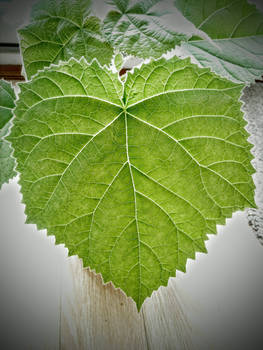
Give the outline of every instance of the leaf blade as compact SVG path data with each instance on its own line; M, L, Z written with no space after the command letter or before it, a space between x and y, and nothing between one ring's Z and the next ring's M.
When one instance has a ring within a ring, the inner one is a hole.
M173 49L175 45L186 39L185 35L177 32L166 25L164 14L162 11L153 11L154 6L161 0L147 0L137 1L135 5L131 5L129 0L121 1L115 0L111 2L112 9L107 15L103 23L103 31L106 37L113 47L117 48L122 51L132 55L144 58L153 57L157 58L167 51Z
M79 0L69 1L71 0L47 1L40 0L32 9L31 23L25 27L19 30L21 51L23 57L24 65L28 78L32 77L38 71L48 66L52 63L57 63L61 60L66 61L72 57L79 59L83 56L87 59L91 60L96 57L102 65L110 63L112 57L113 51L111 47L104 39L101 33L100 24L100 20L96 17L90 15L90 1Z
M200 38L194 37L186 43L181 44L182 53L187 56L191 56L203 67L208 67L212 68L214 72L235 82L244 82L249 83L260 77L263 71L262 59L263 57L262 45L263 41L263 15L254 5L248 4L246 0L241 0L237 1L229 0L221 3L214 1L203 1L197 5L194 1L188 0L176 0L175 5L182 13L189 20L196 25L197 29L204 31L210 37L211 41L205 40L200 40Z
M10 83L2 79L0 81L0 190L4 183L7 183L10 179L14 177L16 173L14 170L15 165L15 161L12 155L13 151L9 144L5 139L5 137L8 133L11 125L10 121L13 116L13 112L12 111L15 106L14 101L16 99L14 91Z
M185 271L187 258L194 259L196 252L206 252L205 242L208 233L216 233L216 224L223 224L233 211L247 207L254 207L251 156L239 99L243 85L230 82L192 64L175 57L167 61L163 59L150 62L128 74L125 84L120 82L118 75L104 69L94 61L90 64L72 59L69 63L50 68L38 74L31 82L21 85L21 92L16 111L17 117L9 139L13 144L21 177L20 182L29 222L35 222L39 228L47 228L49 234L55 234L57 244L64 243L69 250L69 255L78 255L83 261L83 265L101 273L105 283L111 281L134 299L139 310L146 298L161 285L167 285L169 277L175 276L177 270Z

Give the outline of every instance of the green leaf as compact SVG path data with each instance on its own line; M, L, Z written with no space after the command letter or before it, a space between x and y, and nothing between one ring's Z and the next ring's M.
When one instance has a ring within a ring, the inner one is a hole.
M119 53L115 55L114 60L114 65L117 71L120 71L122 67L123 63L123 57L121 53Z
M189 42L181 44L184 54L193 56L198 63L204 67L210 67L217 73L236 82L252 82L263 74L263 14L257 10L256 5L248 4L246 0L226 0L222 1L212 0L204 0L197 2L194 0L176 0L175 3L178 8L186 18L196 25L198 29L205 32L212 40L203 40L194 36Z
M130 4L130 0L111 0L112 9L107 15L104 21L104 25L103 29L105 36L114 48L118 48L119 50L135 56L146 58L147 57L159 57L167 51L172 49L183 40L186 40L186 36L176 32L166 25L165 14L160 11L154 11L154 6L161 1L159 0L144 0L138 1L134 4Z
M36 224L39 229L47 228L48 234L55 235L57 244L64 243L69 250L70 255L77 254L83 261L84 266L89 266L102 274L105 283L111 281L134 299L139 310L146 297L161 285L166 285L170 276L175 276L176 270L185 271L187 258L195 259L195 252L206 252L205 243L208 233L216 233L216 224L224 224L227 217L231 217L233 212L248 207L255 207L250 148L239 98L244 85L230 82L192 64L189 59L183 60L175 57L167 61L163 59L150 62L128 74L125 84L119 80L118 74L102 68L95 60L90 65L83 59L79 62L73 59L66 64L55 66L40 73L31 81L20 85L21 93L15 112L16 116L9 139L12 143L18 163L17 167L21 175L21 190L26 208L27 222Z
M15 174L14 168L15 164L15 160L11 157L12 151L10 145L4 138L8 133L10 126L10 119L12 118L13 114L12 110L15 106L14 101L16 97L13 89L10 83L4 80L0 80L0 189L3 184L9 181Z
M101 32L101 24L98 18L90 15L90 0L41 0L33 7L32 14L31 23L19 31L21 40L20 43L25 68L28 78L29 78L44 67L48 66L52 63L57 63L61 60L66 61L72 57L78 59L84 56L88 61L96 57L102 65L109 64L112 58L113 50L109 44L103 38Z

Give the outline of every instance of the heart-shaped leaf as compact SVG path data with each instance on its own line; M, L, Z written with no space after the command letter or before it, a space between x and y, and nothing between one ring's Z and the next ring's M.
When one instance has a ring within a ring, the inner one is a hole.
M104 282L112 281L116 287L122 288L127 295L133 297L139 309L146 298L161 285L166 285L170 276L175 276L176 270L185 271L187 258L195 259L195 252L206 252L205 243L208 233L216 233L216 224L224 224L234 211L254 206L254 186L251 175L254 171L251 165L251 154L239 99L243 85L230 82L190 63L189 59L184 60L174 57L167 61L163 59L151 62L129 74L123 84L117 74L103 68L94 60L90 65L83 59L79 61L72 59L67 63L40 72L32 81L20 85L21 91L15 114L14 126L8 139L12 141L21 175L20 184L26 206L27 222L36 223L39 229L47 228L48 234L56 235L56 243L65 243L70 255L77 254L83 261L84 266L89 266L102 274Z

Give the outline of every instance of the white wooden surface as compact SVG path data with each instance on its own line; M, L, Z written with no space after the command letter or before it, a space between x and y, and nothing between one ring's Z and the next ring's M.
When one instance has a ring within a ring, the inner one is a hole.
M172 344L177 345L179 349L191 349L186 344L190 344L188 332L189 328L185 320L182 307L176 293L174 279L168 288L163 288L145 303L139 314L132 299L126 297L122 291L114 288L112 284L103 285L101 275L96 275L88 269L83 270L81 262L78 257L69 258L69 276L64 277L62 299L62 318L61 329L62 349L168 349L174 348Z

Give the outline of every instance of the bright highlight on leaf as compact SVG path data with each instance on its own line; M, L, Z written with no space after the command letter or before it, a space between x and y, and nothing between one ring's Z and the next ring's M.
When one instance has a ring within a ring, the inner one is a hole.
M10 145L4 138L7 134L9 130L10 126L10 119L12 118L13 114L12 110L15 106L14 101L16 97L13 89L10 83L4 80L0 80L0 189L3 184L9 181L15 174L14 168L15 164L14 158L11 157L12 151Z
M248 207L254 207L251 155L239 99L244 85L230 82L192 64L189 59L183 60L175 57L167 61L162 59L144 65L128 75L125 83L121 83L117 74L102 68L95 60L90 65L83 59L79 61L72 59L67 63L40 72L32 81L20 85L21 91L20 98L15 111L16 117L9 139L14 147L18 164L17 168L21 175L20 184L26 206L27 222L36 223L39 229L47 228L48 234L56 236L56 243L65 243L70 255L76 254L83 260L83 264L101 273L105 282L111 281L134 299L139 310L146 297L162 285L166 285L170 276L175 276L177 270L185 271L187 258L195 259L195 252L206 252L205 243L208 233L216 233L216 224L224 224L227 217L231 217L233 212Z
M185 53L192 56L204 67L210 67L218 74L236 82L252 82L263 74L263 14L257 10L256 5L248 4L246 0L226 0L222 1L212 0L204 0L200 1L190 0L175 0L175 4L186 18L196 25L197 28L205 32L213 40L209 41L194 37L189 41L181 45Z
M161 11L154 11L154 6L161 1L159 0L144 0L138 1L134 4L131 4L130 0L114 0L109 3L112 5L112 9L107 15L103 24L103 31L107 39L113 47L118 48L119 50L132 55L144 58L153 57L157 58L167 51L172 49L183 40L186 40L186 36L173 30L166 25L164 15Z
M78 59L84 56L88 61L96 57L102 65L110 63L114 49L103 38L101 32L101 24L98 18L90 15L91 0L41 0L33 7L31 23L24 28L19 30L21 40L20 44L25 68L28 78L35 74L39 70L50 65L52 63L57 63L61 60L66 61L72 57Z

